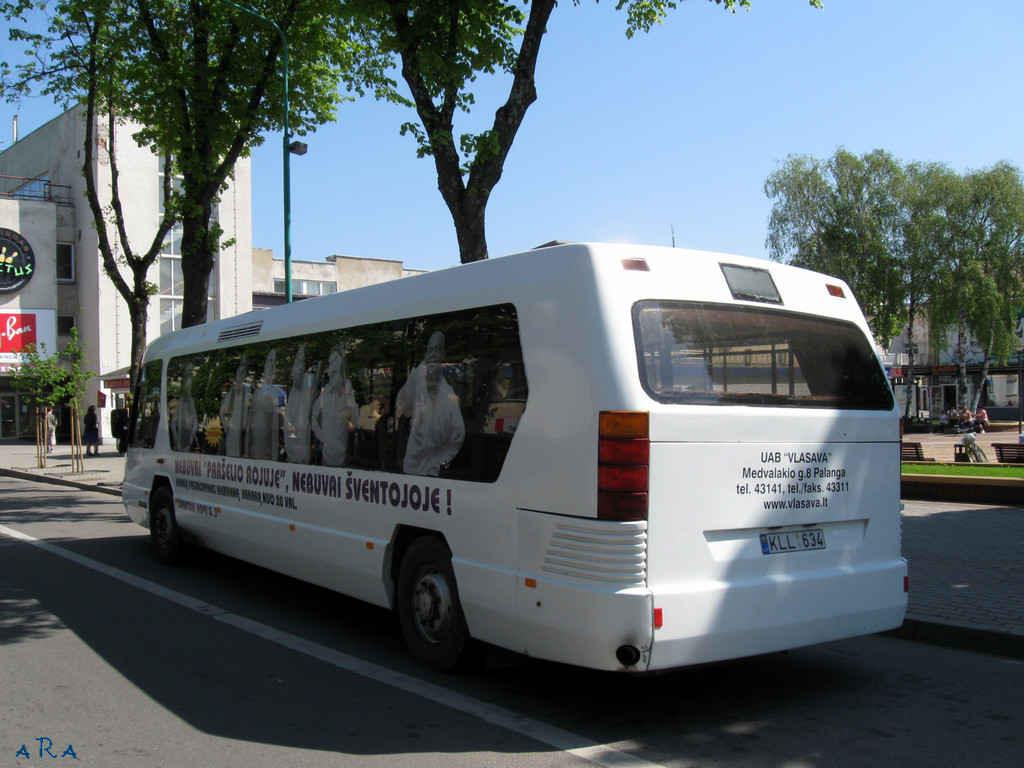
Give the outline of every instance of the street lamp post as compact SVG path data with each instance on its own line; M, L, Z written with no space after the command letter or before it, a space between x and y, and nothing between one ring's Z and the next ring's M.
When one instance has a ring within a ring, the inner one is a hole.
M291 246L290 173L290 156L293 152L299 155L305 154L306 146L303 142L291 142L289 126L289 75L288 42L280 27L270 19L250 9L229 0L220 0L220 2L270 24L279 36L282 44L283 86L283 194L284 216L284 248L285 288L286 302L292 303Z

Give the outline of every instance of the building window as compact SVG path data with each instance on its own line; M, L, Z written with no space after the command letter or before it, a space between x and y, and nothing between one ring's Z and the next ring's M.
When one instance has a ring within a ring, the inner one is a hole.
M75 316L61 315L57 315L57 334L61 336L70 336L72 331L76 326L76 321Z
M29 180L18 188L13 193L13 197L19 199L45 201L49 199L48 193L49 181L49 174L44 174L36 178Z
M58 283L75 283L75 278L74 244L70 243L64 243L58 242L56 248L56 278Z
M159 261L160 325L160 333L164 334L180 329L183 292L183 276L181 260L182 227L176 224L167 235Z
M182 301L179 299L172 299L160 298L160 331L161 335L177 330L181 329L182 307Z
M300 280L292 280L292 295L313 296L327 295L337 292L337 283L332 281ZM286 292L285 279L274 279L274 292L282 294Z
M182 237L182 227L177 223L168 234L159 261L160 334L172 332L181 328L181 318L183 306L183 275L181 251ZM214 266L209 275L207 293L208 306L207 321L217 320L218 273L219 257L215 256Z

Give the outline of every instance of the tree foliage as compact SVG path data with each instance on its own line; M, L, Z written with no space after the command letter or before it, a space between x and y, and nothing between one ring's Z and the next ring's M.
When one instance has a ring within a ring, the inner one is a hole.
M132 137L164 158L166 177L180 180L166 190L165 208L173 223L181 226L184 287L183 326L206 321L208 284L222 234L215 217L216 204L238 160L261 142L263 132L282 130L285 95L282 65L283 42L273 26L217 0L10 0L0 3L0 12L10 20L23 23L42 13L49 17L45 32L32 32L29 26L12 28L10 36L25 47L20 63L2 66L4 96L12 100L33 89L66 102L95 99L95 114L113 114L143 127ZM383 58L354 43L339 0L311 3L298 0L254 0L247 7L275 23L287 40L290 54L287 124L300 135L333 118L344 88L360 90L362 78L373 79L385 64ZM107 224L95 211L98 229ZM136 291L130 301L143 299Z
M764 191L774 201L766 244L772 258L839 276L849 282L865 310L877 341L885 348L902 326L911 333L917 313L928 312L933 339L955 331L959 403L968 404L966 369L968 339L979 345L983 358L980 378L983 382L990 361L1006 362L1016 342L1017 317L1024 291L1024 185L1019 170L1003 161L988 169L958 173L939 163L913 163L905 166L880 149L857 157L841 148L826 162L805 156L790 156L767 180ZM975 409L982 388L975 385L970 406Z
M419 157L433 157L440 192L453 218L462 263L488 258L484 218L489 195L500 180L511 147L528 109L537 97L535 74L542 42L556 0L530 0L527 11L515 0L357 0L351 4L357 28L369 46L396 55L408 95L390 76L374 82L373 88L378 97L414 108L420 121L404 122L401 133L415 137ZM469 112L476 101L471 89L479 74L511 75L508 97L495 113L491 126L480 133L456 133L456 115ZM678 5L675 0L618 0L616 8L627 13L626 33L631 37L638 31L648 31ZM730 11L750 7L750 0L712 0ZM808 0L811 6L821 7L820 0Z
M770 217L767 245L773 259L836 275L848 282L868 316L874 336L885 347L905 322L904 302L906 282L898 259L903 224L901 198L906 180L902 166L884 151L878 150L859 157L840 148L834 156L824 161L804 156L791 156L767 179L765 193L775 201Z
M940 181L943 198L941 208L931 220L931 235L941 255L938 289L930 306L930 322L935 333L942 334L951 328L955 333L958 369L958 401L976 409L989 364L993 361L1006 362L1018 342L1016 334L1017 314L1024 296L1024 182L1018 169L1003 161L988 169L968 172L963 175L949 173ZM968 387L966 369L968 337L972 337L982 352L981 373L971 392Z

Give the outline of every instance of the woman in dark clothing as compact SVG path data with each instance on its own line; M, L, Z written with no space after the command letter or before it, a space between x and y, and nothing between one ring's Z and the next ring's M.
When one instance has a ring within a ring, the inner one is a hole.
M90 405L84 418L84 423L83 440L86 446L86 455L98 455L99 432L98 427L98 419L95 411L95 407Z

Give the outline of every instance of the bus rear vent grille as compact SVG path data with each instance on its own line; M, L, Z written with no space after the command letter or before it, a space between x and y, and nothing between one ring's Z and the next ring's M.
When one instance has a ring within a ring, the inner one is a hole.
M631 523L618 523L613 527L597 521L593 524L582 521L557 524L548 545L542 568L544 572L603 586L625 588L645 585L646 579L646 521Z
M218 342L230 341L259 335L263 321L259 320L254 322L226 329L221 331L218 337Z

